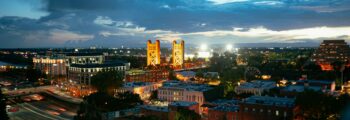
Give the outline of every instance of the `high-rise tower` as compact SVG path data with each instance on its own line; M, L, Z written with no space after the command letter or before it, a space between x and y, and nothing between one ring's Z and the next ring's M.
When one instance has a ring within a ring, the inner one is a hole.
M179 43L176 42L176 40L174 40L172 46L172 62L174 67L177 68L181 68L183 66L184 62L184 42L183 40Z
M148 40L147 45L147 66L151 66L149 65L153 66L161 64L160 63L160 41L158 40L156 40L156 42L152 44L151 40Z

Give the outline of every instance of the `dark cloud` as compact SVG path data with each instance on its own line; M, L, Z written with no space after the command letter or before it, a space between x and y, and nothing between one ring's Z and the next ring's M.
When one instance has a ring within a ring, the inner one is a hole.
M318 0L295 0L261 1L258 3L252 0L246 2L218 4L204 0L42 0L43 7L42 10L49 13L48 15L37 19L33 19L18 17L1 17L0 20L0 47L34 47L39 46L43 47L47 46L51 47L70 46L88 46L92 45L109 46L131 45L134 46L141 45L146 39L155 39L156 32L177 33L188 33L221 30L225 30L229 31L235 28L250 28L263 27L271 30L278 31L325 26L330 27L335 27L350 26L350 2L342 0L334 0L330 1ZM214 38L225 42L229 41L240 42L252 41L263 42L264 40L253 38L233 38L219 36ZM62 34L69 34L74 37L65 38L63 44L53 43L51 36L53 31ZM93 23L99 17L108 17L114 23L109 25L104 25ZM212 37L185 36L190 41L196 42L204 39L209 42ZM131 22L132 26L118 26L118 22ZM114 35L105 36L101 35L101 32L107 32ZM81 37L92 38L85 40L80 41ZM28 41L28 37L37 40ZM3 39L15 39L10 42ZM16 45L14 41L21 43ZM37 35L36 39L33 35ZM78 40L72 39L76 37ZM71 38L72 40L66 40ZM130 32L130 34L125 33Z

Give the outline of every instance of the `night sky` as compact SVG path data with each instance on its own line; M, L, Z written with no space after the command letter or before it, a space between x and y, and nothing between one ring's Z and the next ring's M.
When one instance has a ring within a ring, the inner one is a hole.
M91 46L114 47L120 47L121 45L133 47L145 47L145 42L149 39L159 39L164 44L172 40L184 39L186 43L193 44L203 43L210 44L259 43L297 43L307 45L317 43L325 39L344 39L350 42L350 0L0 0L0 48L56 47L87 47Z

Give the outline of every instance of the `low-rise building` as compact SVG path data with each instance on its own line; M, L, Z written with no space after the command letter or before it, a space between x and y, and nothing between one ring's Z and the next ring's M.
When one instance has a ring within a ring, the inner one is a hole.
M191 78L195 78L196 73L193 71L181 71L179 72L175 72L175 74L176 78L182 81L187 81L191 79Z
M336 86L334 81L320 80L299 80L290 85L285 87L280 90L281 94L287 96L296 96L297 94L306 90L320 91L323 92L334 92Z
M158 90L158 99L161 100L169 101L170 102L175 101L179 101L196 102L201 106L204 102L209 101L215 100L223 95L223 91L224 90L219 87L214 87L204 84L200 84L188 83L180 81L167 81L162 83L164 84Z
M198 114L200 114L199 108L199 104L196 102L179 101L178 101L173 101L175 102L171 102L168 106L169 110L169 116L168 120L175 120L176 114L178 110L179 109L184 109L191 110Z
M125 79L126 82L157 82L170 79L169 78L169 71L164 69L161 69L157 70L130 70L126 72Z
M91 93L91 86L90 88L91 82L91 77L97 74L98 72L103 71L119 71L123 73L130 68L130 63L116 61L114 62L109 62L101 64L70 64L69 68L68 69L68 80L74 85L69 88L70 90L74 92L73 95L76 96L80 96L87 95Z
M286 120L292 120L293 118L293 112L295 104L294 103L295 99L293 98L279 97L259 96L252 96L242 100L243 101L239 103L240 110L239 111L239 119L242 120L277 120L281 119Z
M212 107L209 107L207 113L207 120L238 120L239 111L238 100L228 100L218 99L220 100L216 100L212 102L210 102L210 103Z
M262 95L263 92L271 89L276 87L276 83L274 81L264 80L253 80L255 81L240 83L240 85L235 88L234 91L238 94L246 93L251 94L258 95Z
M168 120L169 116L168 118L169 111L168 106L164 106L152 105L143 105L142 107L141 105L140 113L141 115L148 116L156 116L158 119L163 120Z
M146 100L149 99L149 98L154 90L156 90L162 85L160 81L159 83L153 82L128 82L124 83L123 87L119 89L116 90L116 94L118 92L124 92L128 91L136 94L140 94L139 95L142 100Z

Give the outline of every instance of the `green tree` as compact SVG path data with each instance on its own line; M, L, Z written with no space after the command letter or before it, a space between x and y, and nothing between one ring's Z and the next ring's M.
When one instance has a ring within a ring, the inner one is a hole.
M120 110L132 108L138 105L143 104L143 102L140 98L138 94L134 94L130 92L127 92L119 93L114 97L104 92L96 92L84 98L83 102L81 103L77 112L77 115L73 117L76 120L97 120L106 119L103 113Z
M149 99L151 100L155 100L158 99L158 90L156 90L152 91L152 92Z
M199 114L198 114L192 110L190 110L182 108L178 108L175 114L175 120L200 120L200 118L201 118Z
M300 109L296 114L303 117L304 119L313 120L329 119L335 116L339 116L339 103L335 97L318 92L310 90L307 90L297 95L295 102L298 108Z
M6 100L4 95L0 89L0 116L1 120L9 120L9 118L6 111Z
M114 90L122 86L123 82L123 77L124 79L122 72L116 71L106 71L104 72L99 72L91 78L91 85L95 87L98 91L108 93L110 95L112 95L114 92Z

